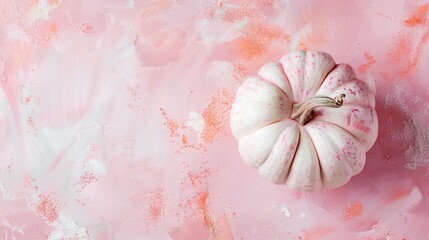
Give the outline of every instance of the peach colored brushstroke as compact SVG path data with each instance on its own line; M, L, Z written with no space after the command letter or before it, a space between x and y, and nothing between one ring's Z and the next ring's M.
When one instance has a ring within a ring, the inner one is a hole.
M321 35L311 33L307 33L307 34L301 37L298 43L297 48L297 49L307 51L314 49L317 49L317 46L323 45L324 42L326 42L326 39Z
M416 47L414 52L414 56L411 60L407 66L406 65L402 71L401 69L400 75L406 77L404 76L408 76L411 72L415 71L419 60L420 60L421 54L421 52L425 44L426 45L427 44L429 37L429 30L427 31L426 31L420 39Z
M334 229L333 227L323 226L319 226L321 227L315 227L311 229L303 231L304 235L302 237L298 237L298 240L315 240L320 239L330 234Z
M217 239L226 240L234 240L233 235L228 219L225 215L221 215L223 216L220 216L216 219L216 223L217 231L216 235L215 235Z
M362 74L367 72L367 71L371 66L372 65L377 62L376 61L375 58L370 53L366 52L365 51L364 56L367 62L366 63L359 66L358 65L357 72Z
M428 3L420 6L413 12L411 17L403 21L408 26L416 26L420 25L426 27L424 31L419 38L417 43L411 38L408 32L402 32L396 37L394 42L394 46L388 54L388 58L389 62L393 63L399 67L397 74L404 78L408 77L414 72L415 72L421 58L421 54L423 49L427 43L429 38L429 27L426 23L426 18L428 7Z

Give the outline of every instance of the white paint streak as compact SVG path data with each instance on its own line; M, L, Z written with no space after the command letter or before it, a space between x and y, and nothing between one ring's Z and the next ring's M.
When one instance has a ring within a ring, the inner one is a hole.
M291 216L291 214L288 208L284 205L283 205L281 210L284 215L288 218L292 217Z
M26 43L30 43L31 41L31 37L18 26L16 25L9 25L6 29L7 40L14 41L22 41ZM1 68L3 69L3 62ZM2 72L1 70L0 72Z
M89 237L86 229L85 228L80 226L76 223L70 219L64 216L59 216L58 220L52 225L55 227L55 230L49 235L48 240L69 239L74 239L79 240L88 239Z
M58 5L52 5L46 0L40 0L32 9L30 13L31 20L34 21L41 19L45 20L49 19L49 11L50 11L58 7Z
M87 164L86 169L94 173L99 174L106 173L107 170L105 165L104 163L100 161L95 159L91 159Z
M12 200L13 198L10 193L6 190L1 180L0 181L0 193L1 199L8 199Z
M16 233L24 234L23 228L25 227L23 226L16 226L11 223L10 222L5 216L0 216L0 223L5 227L4 230L5 234L5 238L1 238L2 240L5 239L5 240L9 239L7 233L8 233L7 228L9 228L12 234L10 239L14 240L16 239L14 235Z
M219 39L219 42L224 43L226 43L232 41L237 38L241 36L242 29L249 23L249 21L247 17L243 19L243 20L235 22L232 27L226 30L221 39Z
M210 22L209 21L208 19L205 19L198 23L198 26L201 39L203 40L204 44L208 49L215 40L215 37L213 36L213 32L209 30L208 26Z
M200 113L192 111L189 114L189 120L187 123L187 125L197 132L199 137L200 137L205 127L205 124L203 116Z

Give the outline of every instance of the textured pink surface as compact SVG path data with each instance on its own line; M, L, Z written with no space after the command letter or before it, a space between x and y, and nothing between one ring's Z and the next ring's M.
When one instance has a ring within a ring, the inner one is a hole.
M294 1L290 0L172 1L96 0L91 1L23 0L21 1L0 1L0 239L17 239L322 239L428 239L429 216L429 68L429 32L428 3L424 1ZM378 140L368 154L364 171L338 190L296 194L283 186L270 184L242 162L238 155L237 144L229 130L229 112L235 91L247 75L254 75L263 63L276 60L292 49L320 50L330 53L336 61L352 64L360 78L375 83L380 127Z

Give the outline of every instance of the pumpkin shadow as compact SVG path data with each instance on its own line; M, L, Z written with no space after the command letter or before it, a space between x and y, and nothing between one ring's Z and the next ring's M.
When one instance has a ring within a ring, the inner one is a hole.
M358 186L364 183L371 185L377 190L380 190L387 186L391 186L408 179L423 192L429 192L429 188L426 183L429 178L429 159L425 159L425 154L429 156L429 153L425 153L420 147L425 140L429 145L429 138L423 137L427 134L427 129L428 123L421 116L429 114L423 111L423 107L408 99L412 97L428 102L427 95L422 92L417 92L408 86L389 85L385 84L381 89L376 98L376 109L378 117L379 127L378 137L374 145L367 154L366 164L361 173L352 178L353 185ZM416 117L415 111L422 111L420 117ZM425 160L427 164L422 164Z
M410 189L417 186L424 195L429 192L429 187L427 183L429 180L429 158L425 159L422 149L417 148L421 145L422 136L427 135L427 129L428 123L422 118L417 118L410 109L419 109L413 101L406 100L411 93L416 93L406 87L398 93L397 86L381 86L376 98L376 108L379 126L379 130L377 139L374 145L366 154L366 163L361 173L353 176L348 184L336 189L319 191L312 193L304 193L305 197L313 203L333 213L341 212L343 207L353 202L368 201L375 196L386 194L386 189L396 189L405 188ZM427 201L415 207L414 211L429 209L429 202ZM426 95L423 92L415 96L419 99L427 99L423 102L429 102ZM429 115L429 112L422 111L422 115ZM422 165L421 161L427 161L426 166ZM418 161L417 166L414 161Z

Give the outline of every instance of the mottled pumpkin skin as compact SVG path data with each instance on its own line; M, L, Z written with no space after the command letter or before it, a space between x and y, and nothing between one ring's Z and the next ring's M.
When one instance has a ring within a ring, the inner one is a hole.
M272 182L278 184L285 184L292 189L302 191L310 191L324 188L329 190L346 184L352 176L357 174L363 169L365 162L365 154L372 146L376 139L378 131L378 122L375 110L375 92L363 81L356 78L353 70L348 64L336 64L331 55L321 52L294 51L282 57L278 63L269 63L261 67L257 76L249 77L237 91L235 101L232 106L230 122L232 131L239 142L239 152L246 164L257 169L260 174ZM316 95L328 96L333 98L341 94L346 94L343 105L339 108L320 107L313 110L314 118L307 123L302 125L290 118L292 112L293 104L302 102Z

